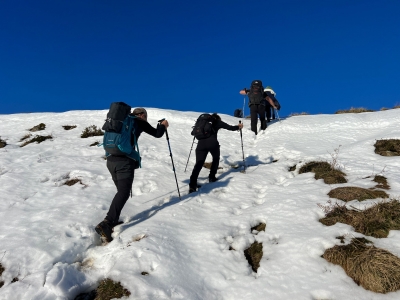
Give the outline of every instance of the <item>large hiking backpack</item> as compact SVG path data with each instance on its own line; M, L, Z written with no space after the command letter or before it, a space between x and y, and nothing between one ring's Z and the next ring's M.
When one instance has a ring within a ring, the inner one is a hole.
M110 107L109 111L107 114L107 118L102 128L105 132L103 139L103 145L106 155L115 155L120 156L125 155L137 161L141 168L140 156L135 133L136 128L135 121L136 116L130 116L131 107L123 102L113 102ZM132 132L134 137L134 145L131 144L131 136Z
M249 102L249 106L255 104L257 105L261 103L263 99L264 89L261 80L253 80L251 84L249 94L248 92Z
M209 114L201 114L196 121L196 122L191 133L192 136L199 140L208 138L215 132L213 128L213 122L214 118Z

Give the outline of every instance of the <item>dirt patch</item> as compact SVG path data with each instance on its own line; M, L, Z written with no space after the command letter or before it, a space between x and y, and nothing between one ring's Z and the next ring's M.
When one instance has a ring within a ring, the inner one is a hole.
M390 189L390 187L387 182L387 178L383 176L379 175L376 175L373 180L373 181L377 183L376 188L386 189Z
M375 149L375 153L380 155L383 156L400 156L400 140L398 139L389 139L385 140L381 139L383 140L377 140L374 145Z
M263 248L262 243L254 242L250 247L244 250L244 254L247 260L251 266L253 271L256 273L260 265L260 261L263 255Z
M6 141L5 141L0 138L0 148L4 148L7 144Z
M264 231L265 233L266 224L264 223L260 223L260 224L251 228L251 232L255 231L253 230L257 231L257 233L261 231Z
M366 189L358 187L339 187L330 191L328 194L329 197L338 199L342 200L346 202L354 200L362 201L367 199L388 198L389 196L386 192L379 190L374 190Z
M82 181L81 180L76 178L71 178L73 179L68 179L64 184L64 185L71 186L77 183L79 183L83 185Z
M346 183L347 181L345 177L343 177L347 175L345 173L339 170L332 167L328 162L320 161L311 161L302 166L299 170L299 174L310 172L314 172L315 174L315 179L323 179L325 183L329 184Z
M322 257L334 264L339 265L343 268L347 275L353 279L357 284L368 290L378 293L386 293L396 291L400 289L400 259L387 251L373 246L371 242L363 238L353 238L349 244L337 246L326 250Z
M288 171L292 172L296 170L297 165L295 165L290 167L289 166Z
M337 223L342 223L347 224L353 227L355 231L363 234L377 238L386 238L388 235L390 230L400 230L400 202L396 200L392 200L389 202L380 202L365 210L350 210L346 208L346 205L335 204L326 206L319 206L324 210L325 216L318 221L327 226L331 226Z

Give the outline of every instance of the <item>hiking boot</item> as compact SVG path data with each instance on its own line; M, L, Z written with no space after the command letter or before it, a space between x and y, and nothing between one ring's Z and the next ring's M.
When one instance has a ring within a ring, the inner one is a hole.
M197 188L194 188L189 186L189 194L190 194L197 191Z
M215 182L219 180L214 176L209 176L209 182L212 183L210 182Z
M98 224L95 228L95 230L105 242L111 242L113 239L111 235L113 231L113 226L106 220L104 220Z

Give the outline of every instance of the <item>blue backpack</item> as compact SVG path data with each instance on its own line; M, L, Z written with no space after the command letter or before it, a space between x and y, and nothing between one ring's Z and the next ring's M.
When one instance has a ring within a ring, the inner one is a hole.
M107 156L112 155L122 156L124 155L137 161L141 168L141 159L135 134L136 128L135 116L130 116L131 107L123 102L113 102L110 107L109 111L107 114L107 118L102 128L105 132L103 139L103 146ZM133 133L134 143L132 147L131 140L132 133Z

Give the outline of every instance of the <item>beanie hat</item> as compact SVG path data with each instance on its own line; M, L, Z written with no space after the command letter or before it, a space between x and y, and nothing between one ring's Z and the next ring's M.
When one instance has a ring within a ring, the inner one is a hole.
M267 86L264 90L264 92L269 92L273 94L275 97L276 95L276 94L272 88L273 87Z
M147 111L143 108L135 108L132 113L132 115L138 115L144 113L146 116L147 118Z

